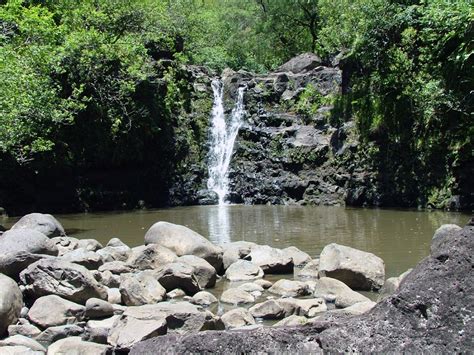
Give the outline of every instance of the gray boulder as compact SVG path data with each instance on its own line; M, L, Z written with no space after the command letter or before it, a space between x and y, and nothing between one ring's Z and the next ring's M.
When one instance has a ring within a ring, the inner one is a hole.
M122 302L122 297L119 288L107 288L107 294L108 294L107 298L107 302L108 302L111 304L121 304Z
M187 264L179 262L175 262L167 265L160 270L156 272L155 276L161 285L168 291L178 288L180 288L185 291L189 295L193 295L201 290L198 282L194 274L194 268Z
M120 283L120 275L118 274L113 274L110 270L106 270L102 272L101 272L97 270L93 270L92 272L95 279L101 284L107 287L111 288L115 288L119 287Z
M314 297L319 297L325 299L329 296L330 298L335 297L335 305L339 308L343 308L351 306L359 302L363 302L370 301L370 299L363 295L350 289L346 284L338 280L326 277L322 277L322 278L315 282L315 288L313 294Z
M23 346L28 348L34 351L44 352L45 353L46 352L46 348L40 344L40 343L35 340L25 336L21 335L14 335L0 341L0 352L2 352L2 347L9 346Z
M3 355L44 355L45 353L41 351L39 351L33 350L25 346L16 345L13 345L9 346L5 346L1 348L2 354Z
M358 290L377 290L382 287L385 279L385 267L382 259L371 253L358 250L353 248L332 243L326 246L321 253L320 258L319 273L321 277L328 277L340 280L353 289Z
M303 279L318 279L319 277L319 259L315 259L310 261L301 269L297 271L295 270L295 277Z
M231 329L238 328L250 325L254 325L256 324L255 320L248 310L241 308L236 308L227 312L221 316L221 321L223 322L225 329Z
M259 267L267 274L292 273L294 265L291 257L285 254L282 250L270 247L271 246L261 246L259 245L252 248L251 253L246 257Z
M50 239L56 246L58 250L58 255L60 256L64 254L80 247L79 245L79 241L78 239L73 237L61 236L62 237L58 237L50 238Z
M258 279L263 277L264 273L262 269L257 265L252 262L245 260L239 260L234 263L228 267L226 271L225 276L229 281L245 281Z
M290 72L296 74L312 70L322 65L322 61L318 56L313 53L304 53L297 56L291 59L287 62L280 66L276 71L279 72Z
M113 261L107 262L100 266L98 270L100 272L104 272L109 271L113 274L118 275L125 273L129 273L132 272L132 267L123 261L115 260L117 261Z
M169 249L161 245L153 244L149 244L145 246L139 246L132 249L129 259L127 260L127 264L135 268L140 270L155 269L161 268L167 264L174 262L177 258L176 254Z
M442 244L449 240L449 238L458 233L462 230L462 228L454 224L445 224L441 226L435 231L435 232L432 238L430 249L431 249L431 253L435 253L437 249L439 249Z
M168 299L172 299L181 298L186 296L186 293L181 289L177 288L167 293L166 296Z
M286 255L292 258L294 266L299 267L303 267L301 266L305 265L312 260L310 256L308 254L293 246L282 249L282 252Z
M281 319L285 317L285 312L283 308L277 301L271 299L260 303L256 304L249 309L250 314L255 318L268 319Z
M238 288L231 288L224 291L221 296L220 301L224 303L227 303L235 305L255 302L255 297L251 294L250 293Z
M65 236L65 232L63 227L53 216L49 214L36 213L32 213L24 216L16 223L11 227L11 230L15 230L26 229L35 230L45 235L49 238Z
M394 293L398 288L400 284L403 280L412 270L413 269L409 269L397 277L393 277L389 278L385 281L384 285L380 291L379 294L378 300L381 300L386 297Z
M85 314L86 318L93 319L109 317L114 314L114 310L113 306L109 302L96 298L91 298L86 301L85 307Z
M143 271L137 274L125 274L121 275L120 289L119 288L123 303L128 306L139 306L147 304L153 304L164 300L166 296L166 289L157 280L151 272Z
M84 318L85 307L76 303L67 300L55 295L49 295L38 298L28 312L28 319L36 325L44 329L54 326L76 323Z
M320 298L300 299L288 298L284 298L277 301L284 311L286 317L292 315L304 316L309 318L314 317L319 314L328 310L324 299Z
M104 262L108 262L119 261L126 262L130 256L132 252L131 250L128 246L124 245L122 246L107 246L103 248L96 251L102 258Z
M98 251L98 250L103 248L103 246L101 243L94 239L81 239L77 240L77 246L78 248L82 248L88 251L92 251L93 252Z
M120 317L119 315L114 315L114 316L100 320L89 320L86 324L85 329L85 333L83 337L84 340L103 344L107 344L107 339L110 331L115 323Z
M77 303L84 304L90 298L94 297L107 300L107 292L104 286L100 285L94 278L91 272L83 266L56 259L43 259L32 264L20 274L22 284L25 285L25 290L30 297L37 298L51 294L56 295Z
M273 283L267 280L260 279L258 280L253 281L253 283L259 286L260 286L265 289L269 289L273 284Z
M184 226L179 225L166 222L157 222L148 230L145 236L145 244L159 244L173 251L177 256L190 255L194 255L202 258L209 262L218 272L222 267L222 249L216 246L199 234L192 230Z
M50 327L45 330L40 334L36 338L36 340L45 346L47 346L61 339L77 336L82 336L84 333L84 328L76 324L71 324L69 325L65 325Z
M69 262L78 264L83 266L90 270L97 270L104 263L100 255L92 251L90 251L84 248L79 248L68 252L64 254L60 257L61 259Z
M331 312L347 314L352 315L359 315L367 312L371 310L376 304L376 302L371 301L368 301L364 302L360 302L353 304L353 305L346 308L341 309L333 310Z
M102 344L84 341L79 337L69 337L71 338L63 339L59 340L49 346L48 351L48 355L58 355L69 354L86 355L90 354L99 355L105 355L109 352L110 348L109 346Z
M206 291L201 291L197 293L192 297L191 303L198 305L204 306L206 307L214 303L218 302L217 298L212 294Z
M310 293L309 288L307 284L303 282L283 279L281 279L274 283L272 287L269 288L269 292L285 297L299 297L311 294Z
M251 248L256 246L257 244L250 242L242 241L234 242L222 245L223 251L223 266L226 271L228 267L240 259L242 259L251 253Z
M308 318L301 316L296 315L292 315L290 316L285 318L279 321L272 326L275 327L291 327L300 326L304 325L308 323Z
M178 258L177 261L183 263L190 265L193 269L193 273L196 278L201 289L214 287L217 277L216 269L205 260L199 257L192 255L185 255Z
M9 325L14 324L18 319L20 315L23 305L23 296L21 291L16 282L12 279L7 276L0 274L0 336L2 336L6 331Z
M8 329L8 334L11 336L18 335L22 335L31 338L36 338L41 332L41 330L35 326L31 324L27 323L23 324L14 324L9 326Z
M55 244L43 234L35 230L22 228L5 232L0 238L0 272L13 278L17 278L20 272L34 262L44 257L43 255L58 255L58 250Z

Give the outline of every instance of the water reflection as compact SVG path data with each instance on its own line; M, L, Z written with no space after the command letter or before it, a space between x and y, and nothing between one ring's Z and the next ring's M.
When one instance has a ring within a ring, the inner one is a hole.
M207 214L208 222L208 226L209 240L216 244L223 244L231 242L230 231L230 210L229 212L230 205L219 205L217 206L213 206Z

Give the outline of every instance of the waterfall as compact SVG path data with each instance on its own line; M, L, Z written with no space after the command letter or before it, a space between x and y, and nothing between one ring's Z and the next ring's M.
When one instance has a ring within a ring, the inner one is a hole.
M245 87L239 87L237 100L233 109L227 123L223 103L223 83L218 80L213 80L212 85L214 100L211 116L211 125L209 163L208 170L209 174L209 178L207 183L208 189L214 191L218 195L219 201L219 205L225 204L225 198L228 193L228 187L229 183L228 174L228 170L233 150L234 143L238 133L239 129L243 123L244 109L243 99Z

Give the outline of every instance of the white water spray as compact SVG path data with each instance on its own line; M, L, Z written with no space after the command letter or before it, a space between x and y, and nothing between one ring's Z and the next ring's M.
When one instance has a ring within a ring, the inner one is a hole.
M225 204L225 198L228 193L229 184L228 171L233 150L234 143L240 128L243 122L244 110L243 98L245 87L238 88L238 97L227 123L224 110L223 101L223 85L221 81L217 80L213 80L212 85L214 100L211 117L211 133L210 142L211 146L209 156L209 167L208 165L209 178L207 183L208 189L214 191L218 195L219 201L219 205Z

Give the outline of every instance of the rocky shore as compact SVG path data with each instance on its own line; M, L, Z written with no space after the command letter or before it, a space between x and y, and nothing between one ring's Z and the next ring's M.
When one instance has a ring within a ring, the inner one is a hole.
M144 245L131 248L115 237L104 246L95 240L68 237L60 223L52 215L33 213L23 217L9 230L0 233L0 354L65 354L154 353L314 352L382 352L393 351L422 352L464 352L474 350L473 307L474 303L473 274L474 227L472 222L464 228L446 224L437 230L433 238L430 256L399 277L386 279L384 262L376 255L337 244L329 244L316 259L295 247L283 249L241 241L217 246L187 227L158 221L144 234ZM357 291L378 291L378 304ZM231 285L222 292L216 287L225 280ZM268 280L271 274L285 275L273 282Z

